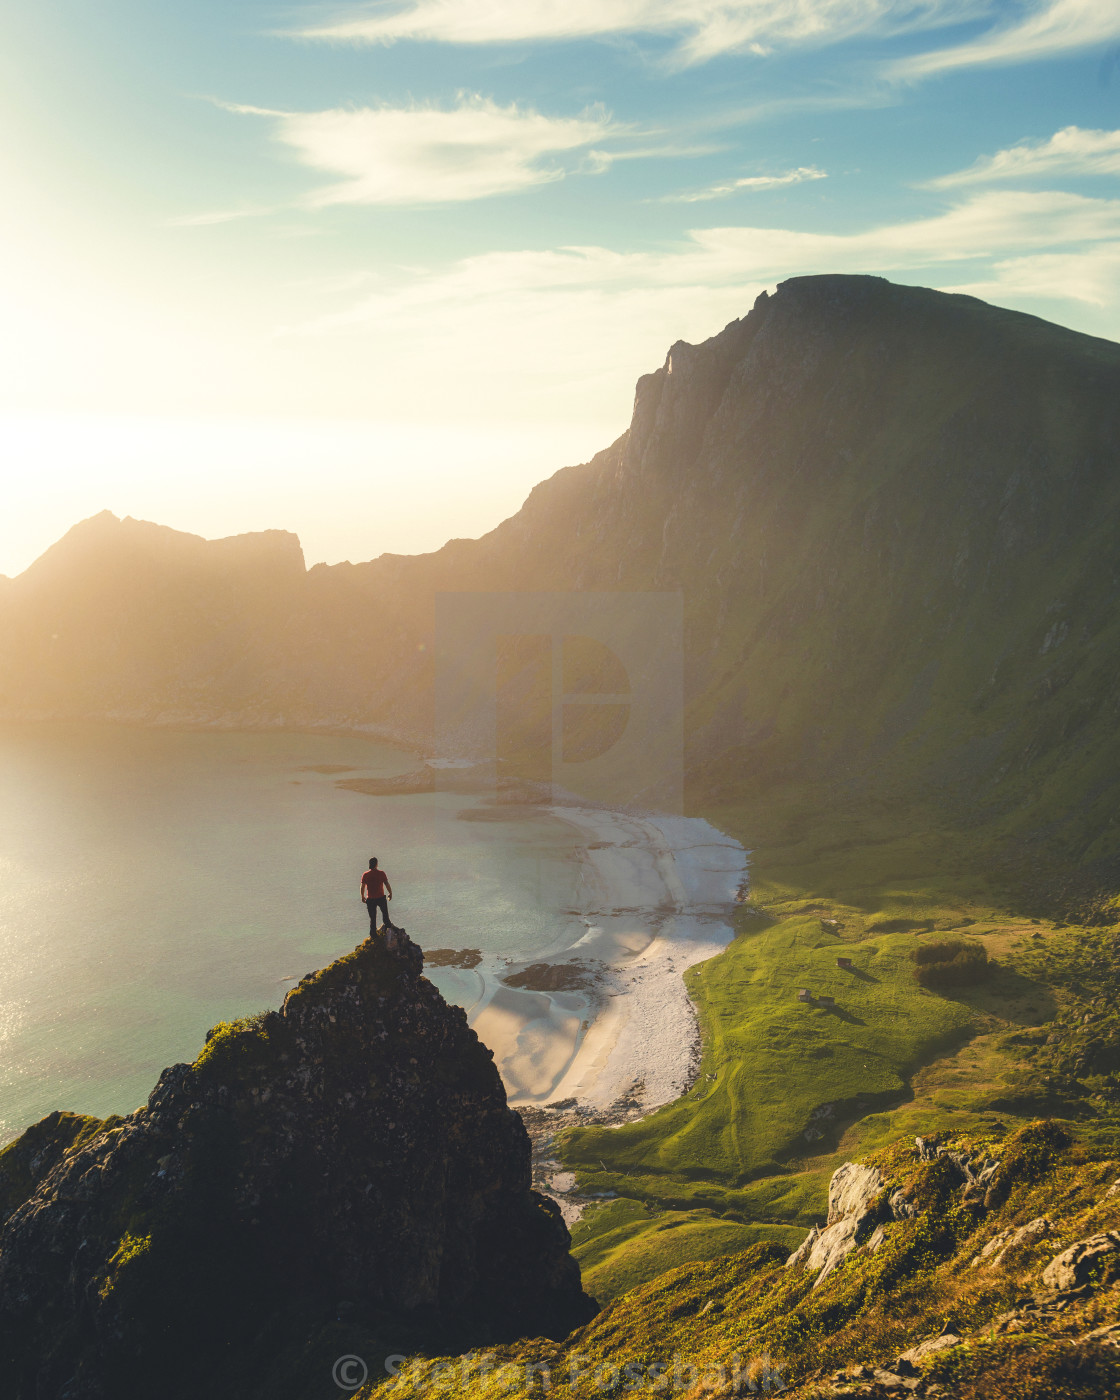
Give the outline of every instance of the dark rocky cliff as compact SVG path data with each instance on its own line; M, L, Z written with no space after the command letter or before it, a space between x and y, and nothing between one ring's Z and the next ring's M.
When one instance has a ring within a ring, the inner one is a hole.
M376 1372L387 1355L433 1345L470 1347L525 1335L562 1335L595 1313L568 1251L569 1238L555 1205L530 1190L530 1145L520 1118L508 1106L491 1054L421 973L421 951L406 941L398 952L370 943L293 988L280 1011L213 1030L197 1062L166 1069L144 1108L102 1124L59 1113L37 1125L0 1155L0 1355L5 1395L15 1400L117 1400L145 1396L250 1400L261 1393L309 1400L338 1393L330 1374L336 1357L357 1354Z

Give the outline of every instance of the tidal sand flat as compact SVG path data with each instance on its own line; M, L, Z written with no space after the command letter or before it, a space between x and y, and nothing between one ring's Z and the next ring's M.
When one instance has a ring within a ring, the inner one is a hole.
M573 1099L594 1109L605 1109L627 1094L646 1112L679 1096L687 1087L699 1056L698 1024L682 978L686 969L721 952L732 937L731 915L746 875L747 855L741 846L700 818L642 817L620 812L559 806L548 811L581 834L582 842L572 855L579 862L574 915L583 931L522 962L485 958L474 968L430 968L428 974L448 998L465 1008L473 1028L492 1050L513 1105L534 1105Z

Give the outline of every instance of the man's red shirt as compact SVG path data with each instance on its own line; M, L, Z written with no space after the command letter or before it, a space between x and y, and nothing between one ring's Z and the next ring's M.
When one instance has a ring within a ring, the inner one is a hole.
M379 868L368 870L362 875L361 888L362 899L366 901L379 898L385 894L388 878L384 871Z

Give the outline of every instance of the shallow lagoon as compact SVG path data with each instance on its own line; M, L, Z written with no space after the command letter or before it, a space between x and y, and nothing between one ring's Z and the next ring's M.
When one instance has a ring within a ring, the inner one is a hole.
M194 1057L213 1023L278 1004L294 980L349 950L369 929L356 887L370 853L379 856L394 886L393 916L426 947L472 947L520 961L579 938L580 837L570 824L542 815L531 820L466 822L455 816L471 799L443 794L378 798L337 788L339 777L386 776L416 767L416 756L360 738L291 733L188 732L89 725L0 725L0 1143L56 1107L92 1113L127 1112L143 1101L164 1065Z

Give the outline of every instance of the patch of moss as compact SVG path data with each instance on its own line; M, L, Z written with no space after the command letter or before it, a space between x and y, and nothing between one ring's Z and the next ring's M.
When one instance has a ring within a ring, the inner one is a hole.
M129 1233L123 1236L117 1249L109 1261L109 1265L99 1291L102 1298L106 1298L120 1283L122 1273L132 1265L150 1255L152 1244L152 1235L134 1235Z
M71 1152L83 1146L101 1130L115 1125L120 1119L101 1120L88 1116L65 1112L55 1112L30 1127L16 1140L0 1151L0 1222L31 1196L48 1173Z
M272 1037L279 1025L279 1017L273 1012L267 1011L228 1022L220 1022L208 1031L203 1048L194 1064L195 1070L213 1075L234 1075L248 1071L254 1066L266 1063L272 1058Z

